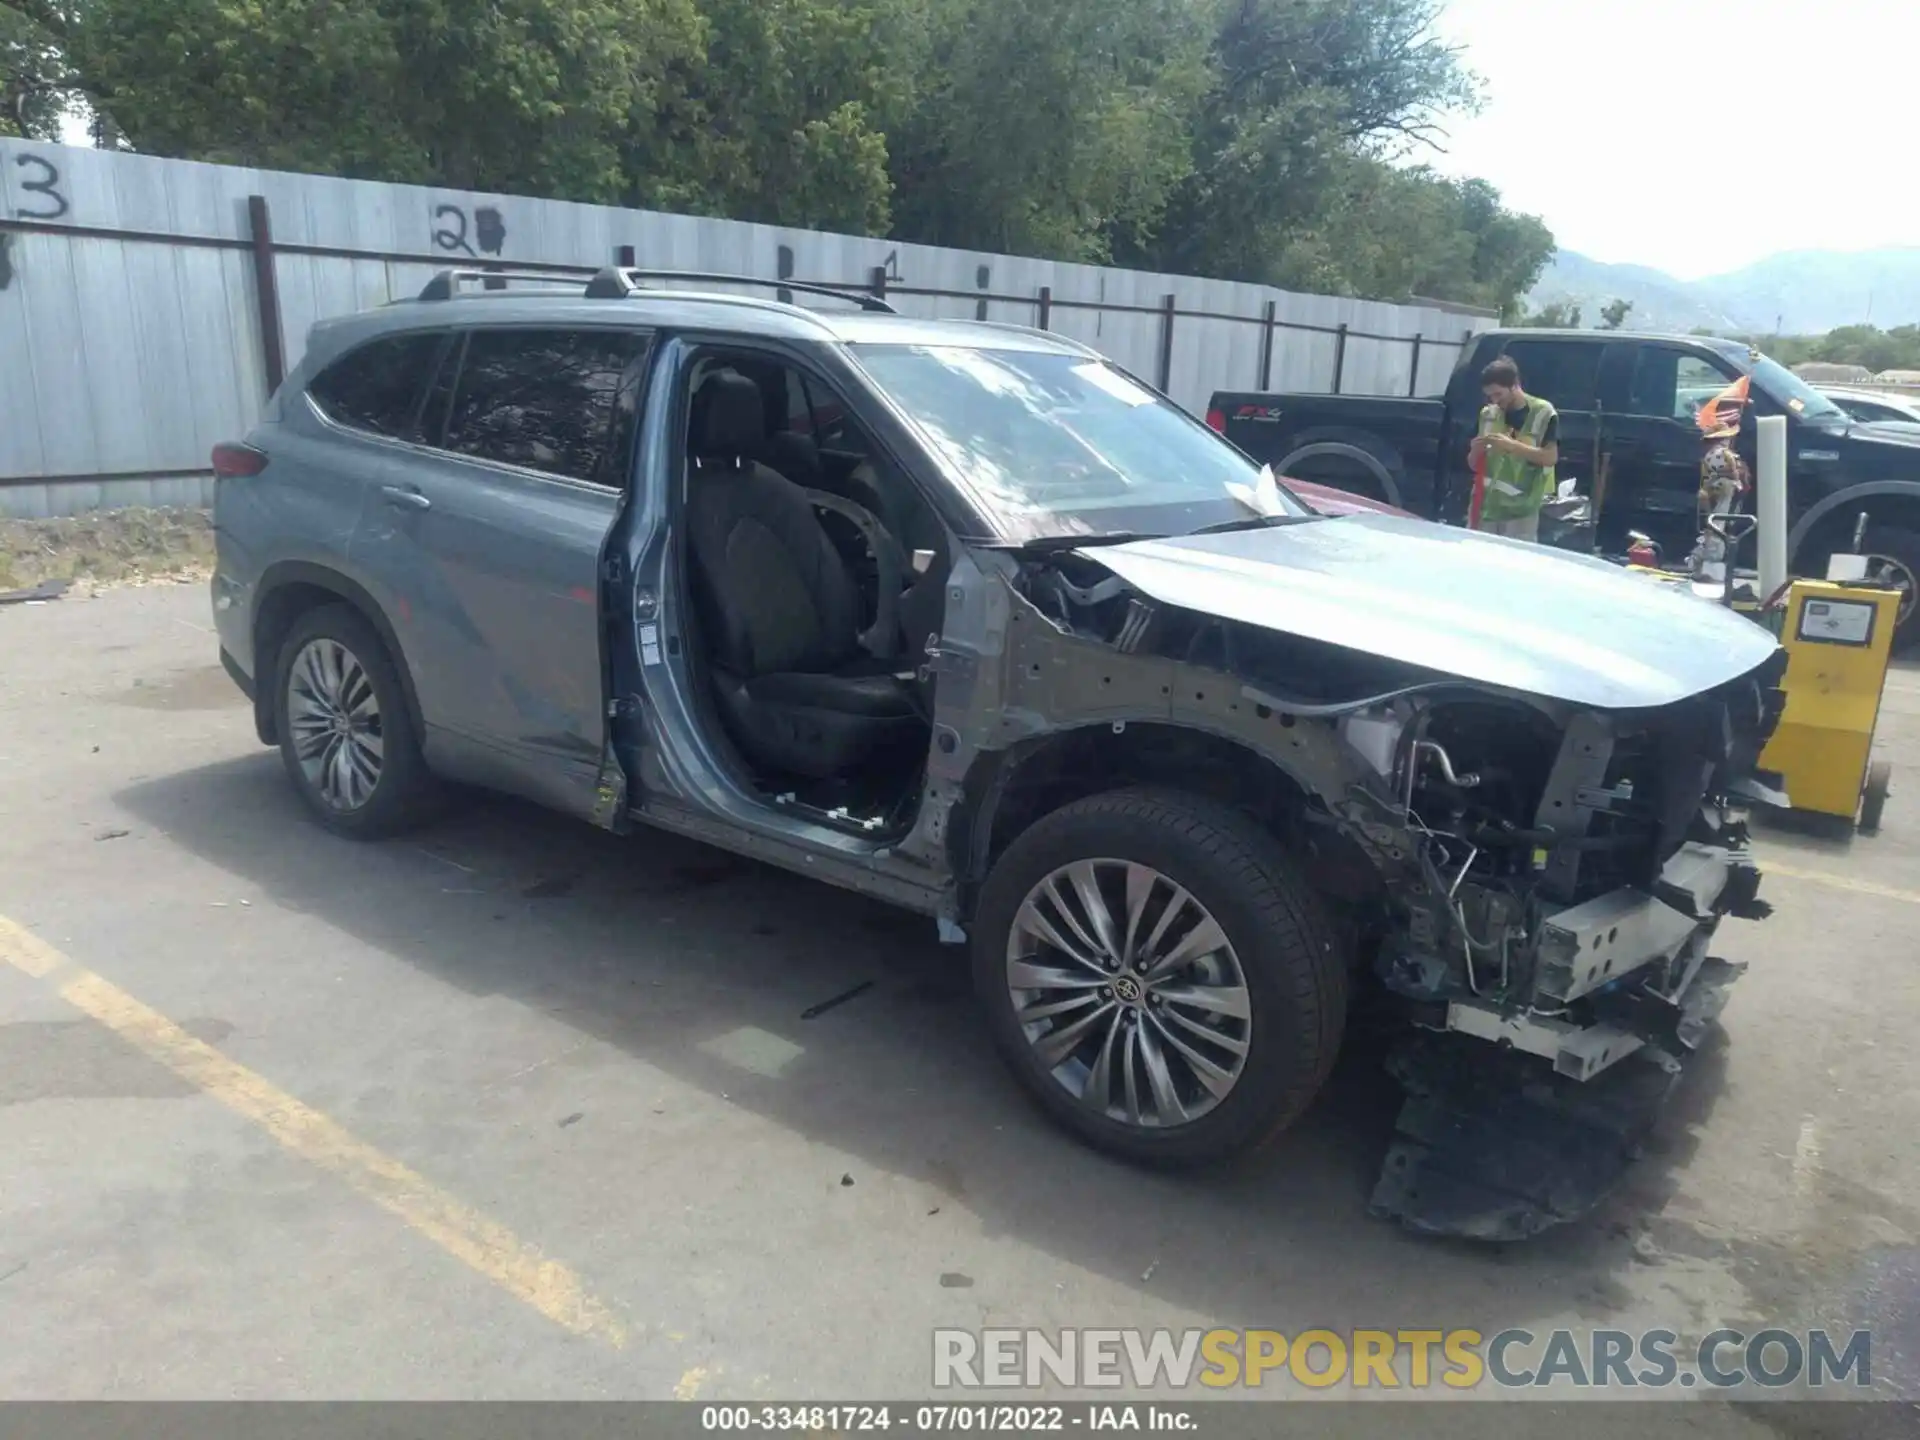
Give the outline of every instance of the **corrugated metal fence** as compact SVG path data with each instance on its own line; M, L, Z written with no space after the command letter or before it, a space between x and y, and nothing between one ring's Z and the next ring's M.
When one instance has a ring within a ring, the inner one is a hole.
M903 313L1042 325L1090 343L1197 413L1216 388L1410 395L1438 392L1468 335L1492 322L1470 313L1288 293L1260 286L977 253L686 216L227 167L0 139L0 513L34 516L129 504L203 503L211 496L206 460L213 443L245 433L281 369L295 364L313 322L416 294L436 270L463 263L586 274L605 263L879 286Z

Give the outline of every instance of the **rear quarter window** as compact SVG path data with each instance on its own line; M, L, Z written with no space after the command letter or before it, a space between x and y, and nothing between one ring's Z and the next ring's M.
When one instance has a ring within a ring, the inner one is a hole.
M602 467L626 442L616 421L633 407L632 387L625 384L632 366L646 351L647 335L625 330L548 330L531 328L474 332L469 339L452 399L443 448L455 453L583 481L618 484Z
M421 390L429 376L443 337L439 332L425 332L385 337L362 345L328 365L307 388L309 397L329 419L340 425L387 437L404 437L412 433Z
M1591 411L1595 407L1602 344L1578 341L1511 340L1502 350L1518 366L1522 390L1546 400L1559 411Z

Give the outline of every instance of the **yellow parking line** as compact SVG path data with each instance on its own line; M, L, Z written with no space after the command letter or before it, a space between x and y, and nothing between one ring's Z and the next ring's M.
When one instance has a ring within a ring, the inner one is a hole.
M257 1125L288 1151L333 1174L466 1265L566 1330L619 1348L627 1335L620 1319L588 1292L577 1275L404 1165L362 1141L331 1119L184 1031L172 1021L94 973L83 969L17 924L0 915L0 958L25 974L48 981L71 1004L237 1114Z
M0 956L17 969L34 978L44 978L68 961L61 953L3 915L0 915Z
M1828 873L1804 870L1762 857L1759 862L1763 875L1775 875L1821 885L1840 890L1913 904L1920 905L1920 892L1885 886L1851 877Z

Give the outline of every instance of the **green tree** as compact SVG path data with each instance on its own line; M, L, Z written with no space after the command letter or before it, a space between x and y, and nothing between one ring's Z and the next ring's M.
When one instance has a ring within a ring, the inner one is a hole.
M1533 288L1557 249L1552 232L1539 217L1510 211L1502 204L1498 189L1482 179L1453 182L1460 198L1463 227L1473 239L1472 290L1468 296L1439 291L1431 292L1439 298L1466 299L1503 311Z
M1173 188L1190 164L1187 122L1207 82L1204 27L1189 0L927 0L927 60L914 85L914 103L890 138L898 234L927 243L1087 260L1108 259L1115 239L1140 243L1158 228Z
M632 115L625 160L629 203L775 224L885 234L892 209L887 130L906 110L924 31L919 0L696 0L705 43L671 67L666 84Z
M1390 188L1384 179L1363 176L1355 161L1396 159L1438 136L1440 113L1474 105L1473 84L1455 52L1433 36L1438 0L1220 0L1209 52L1215 80L1198 105L1191 128L1191 163L1159 232L1127 257L1180 272L1272 281L1325 264L1283 259L1287 244L1342 227L1341 210L1364 204L1368 189Z
M1522 315L1510 323L1527 328L1576 329L1582 324L1582 306L1554 301L1546 305L1538 312Z
M49 34L88 100L141 151L215 161L590 199L616 198L624 188L618 139L630 116L657 98L671 64L699 48L702 27L691 0L161 0L0 0Z
M59 135L61 118L75 102L73 74L52 35L40 24L0 4L0 136L16 136L41 140L56 140Z
M67 114L89 114L102 141L192 159L609 202L1076 260L1105 260L1387 299L1423 296L1505 308L1530 287L1553 248L1539 220L1509 212L1485 182L1449 180L1411 162L1446 112L1472 107L1476 83L1431 29L1440 0L294 0L0 0L0 127L47 137Z
M1616 331L1622 328L1627 318L1635 307L1633 302L1617 298L1602 307L1599 329Z
M1421 168L1395 167L1363 155L1349 155L1340 163L1339 182L1330 186L1318 214L1289 227L1269 264L1269 279L1288 288L1399 301L1428 297L1500 310L1532 286L1555 248L1551 233L1536 219L1505 211L1494 188L1479 180L1455 181Z
M1893 332L1885 332L1870 325L1853 325L1835 329L1813 344L1811 359L1835 363L1862 365L1874 372L1898 368L1910 368L1920 360L1920 348L1914 342L1915 327L1907 326Z
M1875 372L1893 369L1920 369L1920 324L1908 324L1884 331L1869 325L1845 326L1821 336L1734 336L1740 341L1760 348L1780 363L1790 367L1809 362L1858 365Z
M1781 364L1790 368L1814 359L1814 350L1818 342L1816 338L1770 335L1736 335L1729 337L1752 347L1758 348ZM1702 336L1715 336L1721 333L1709 328L1700 328L1690 332Z

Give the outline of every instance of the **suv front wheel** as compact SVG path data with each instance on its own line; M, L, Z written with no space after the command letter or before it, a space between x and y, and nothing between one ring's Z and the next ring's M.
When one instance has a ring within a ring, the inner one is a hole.
M1010 846L989 875L974 919L974 974L998 1047L1024 1086L1048 1114L1094 1145L1128 1160L1173 1167L1214 1163L1253 1149L1292 1123L1310 1103L1333 1064L1345 1020L1347 967L1332 928L1278 843L1253 820L1221 804L1177 791L1128 789L1076 801L1033 825Z
M391 658L370 624L352 608L342 605L309 610L295 621L278 652L276 699L280 748L287 773L310 810L328 829L355 838L380 838L408 828L423 818L434 790Z

